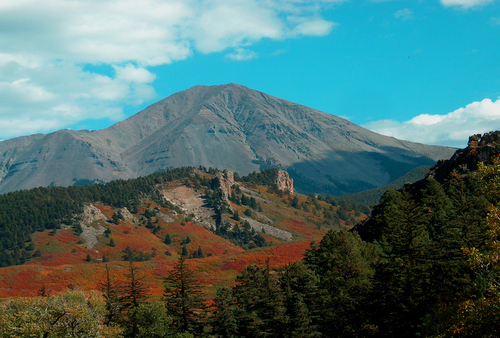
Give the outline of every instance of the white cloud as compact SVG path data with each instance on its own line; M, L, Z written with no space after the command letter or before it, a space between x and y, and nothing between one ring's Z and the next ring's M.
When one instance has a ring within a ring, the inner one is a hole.
M146 69L141 67L137 68L134 65L128 64L124 68L116 65L112 65L115 70L117 79L121 79L129 82L144 83L149 83L155 81L156 75L151 73Z
M413 12L411 9L407 8L400 10L395 13L394 16L403 20L409 20L413 18Z
M323 36L328 35L336 24L332 22L321 19L315 18L291 18L288 20L298 22L298 24L292 32L291 31L292 35L301 36Z
M255 52L242 48L236 48L235 52L227 54L226 57L232 60L239 61L244 61L253 59L257 57L257 55Z
M248 48L263 39L280 40L305 36L319 36L329 34L335 24L322 18L320 11L344 0L109 0L105 1L97 0L1 0L0 5L0 114L0 126L23 124L16 128L1 128L0 138L22 135L27 131L45 131L70 125L85 119L108 118L113 121L123 118L123 105L136 105L155 97L154 82L156 76L150 68L186 59L195 53L226 52L226 57L240 61L252 59L258 56ZM110 71L102 72L88 65L107 66ZM29 123L36 120L40 123Z
M491 3L495 0L441 0L441 3L445 6L459 6L465 9L466 9L479 6L483 6Z
M456 147L463 147L467 144L468 137L474 134L482 133L500 129L500 99L493 101L490 99L485 99L479 102L474 102L464 107L444 115L435 115L423 114L415 117L409 121L399 122L392 120L383 120L371 122L362 126L378 133L406 140L423 143L449 146Z

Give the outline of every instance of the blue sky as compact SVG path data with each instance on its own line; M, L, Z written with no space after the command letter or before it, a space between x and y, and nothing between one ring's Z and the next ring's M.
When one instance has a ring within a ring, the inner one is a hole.
M198 85L216 85L234 82L288 100L339 116L377 132L417 142L464 147L469 135L500 128L500 0L421 0L417 1L323 0L171 0L167 1L105 0L1 0L0 5L0 140L39 132L46 133L63 128L80 129L100 129L131 116L147 106L174 93Z

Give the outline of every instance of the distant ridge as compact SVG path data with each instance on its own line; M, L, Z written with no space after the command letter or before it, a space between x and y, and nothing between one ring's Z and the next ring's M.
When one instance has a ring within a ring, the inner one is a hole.
M450 158L454 151L450 148L426 145L404 141L374 133L339 117L284 100L235 84L214 86L197 86L175 94L108 128L95 131L82 131L62 130L45 135L39 134L7 140L0 143L0 193L41 186L64 186L137 177L174 167L199 165L231 170L244 174L266 167L279 167L287 170L295 180L295 185L299 192L325 192L333 194L351 193L382 186L404 175L416 167L434 164L437 160Z

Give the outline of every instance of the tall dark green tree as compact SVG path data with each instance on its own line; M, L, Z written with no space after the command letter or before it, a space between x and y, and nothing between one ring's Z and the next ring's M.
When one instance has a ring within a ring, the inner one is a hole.
M133 338L137 336L139 332L140 322L137 316L139 307L146 299L149 293L149 287L142 281L146 278L140 271L140 269L132 262L130 262L127 273L125 274L126 280L123 286L122 304L126 313L123 321L122 321L125 327L127 336Z
M239 331L242 336L253 337L286 337L287 327L289 323L289 319L286 314L286 308L284 302L284 296L280 286L280 282L277 274L272 271L268 260L265 266L250 265L236 277L237 284L234 290L234 295L241 310L238 320Z
M105 324L109 326L112 323L117 323L120 321L120 317L122 308L121 293L122 286L120 281L115 278L111 273L108 265L106 263L104 272L102 276L98 285L99 290L102 292L102 295L105 300L106 306Z
M319 289L319 280L313 271L309 269L303 260L295 263L286 265L281 272L280 277L280 286L284 296L284 305L286 309L286 315L289 319L286 329L286 337L317 337L321 336L320 325L324 309L318 301L320 296Z
M379 253L373 245L362 241L357 234L345 231L329 231L318 245L313 245L311 249L306 252L304 261L319 279L318 288L317 306L321 309L319 318L321 334L331 337L349 337L359 335L365 331L369 331L371 327L369 320L367 304L372 285L371 280L375 271L375 264L378 259Z
M381 205L374 210L376 220L382 232L379 238L379 243L382 250L382 259L376 270L374 281L375 306L379 309L376 321L382 334L389 337L398 337L411 333L417 335L420 331L423 317L425 316L432 301L428 296L431 289L431 263L428 258L430 245L429 235L427 230L428 214L423 206L412 198L410 194L405 191L394 191L388 190L381 199Z
M217 337L226 338L236 338L242 336L239 334L237 317L240 310L237 306L236 301L234 297L233 292L230 288L224 287L217 290L216 298L214 300L214 309L210 318L210 322L212 329L211 333Z
M196 274L186 262L186 256L180 256L177 263L167 276L164 283L165 289L163 296L168 313L173 318L173 326L178 333L190 332L197 336L203 333L203 325L205 321L204 315L205 313L205 306L203 300L203 294L199 283L196 278Z

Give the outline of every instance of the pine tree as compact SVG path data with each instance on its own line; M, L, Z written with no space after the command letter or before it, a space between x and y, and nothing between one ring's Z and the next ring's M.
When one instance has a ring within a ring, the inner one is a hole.
M231 338L240 337L238 330L237 318L239 310L236 303L231 289L225 287L217 290L216 297L214 300L215 307L211 317L212 334L218 337Z
M168 312L172 317L175 330L180 333L187 332L195 332L199 334L203 333L203 320L205 308L202 297L201 287L196 278L195 272L187 265L185 256L180 256L177 263L167 276L164 283L165 287L163 298Z
M318 289L315 303L321 313L317 316L313 306L312 310L313 319L318 319L320 326L319 330L326 336L349 337L361 333L362 328L369 326L367 319L367 302L371 289L371 279L375 272L375 265L379 254L375 247L369 243L363 242L358 234L345 231L329 231L323 238L319 244L313 245L311 249L306 252L304 261L319 280L317 285ZM302 304L295 304L297 310L305 311ZM310 291L308 291L300 293L305 298ZM298 317L305 317L304 312Z
M318 278L313 271L312 272L302 260L295 263L286 265L280 275L280 287L284 295L284 302L286 310L286 314L289 318L289 324L286 328L286 337L317 337L321 335L320 331L320 319L324 318L324 312L325 308L322 305L319 290L319 282ZM329 326L335 323L329 322Z
M424 208L405 191L399 192L391 191L389 195L391 199L385 201L383 213L376 216L382 216L383 223L378 219L382 232L379 243L382 250L382 263L378 265L374 279L374 286L378 318L377 320L381 333L388 336L399 336L409 332L418 334L429 305L429 293L432 289L430 279L432 266L428 259L429 249L431 244L427 230L428 216Z
M139 329L139 323L137 317L137 309L144 300L145 300L149 293L149 287L144 284L145 276L140 274L139 268L130 261L128 271L125 275L126 281L123 285L123 292L122 303L127 312L126 315L125 326L129 337L136 337Z
M172 244L172 240L169 234L167 232L164 242L167 246L168 245Z
M106 264L104 274L100 279L98 286L98 288L101 292L106 304L105 325L109 325L113 322L115 323L119 321L122 307L120 291L122 286L120 282L115 278L111 275L110 270L108 264Z
M289 325L289 319L286 313L283 294L280 289L279 280L276 274L271 271L269 259L264 267L251 264L236 277L237 284L234 290L234 296L241 309L241 313L238 317L238 321L239 333L243 336L255 336L286 337L286 329Z

